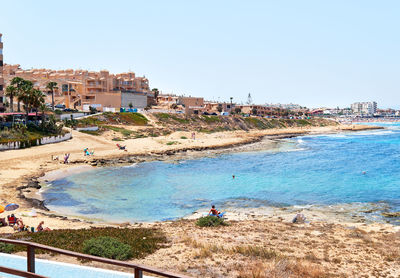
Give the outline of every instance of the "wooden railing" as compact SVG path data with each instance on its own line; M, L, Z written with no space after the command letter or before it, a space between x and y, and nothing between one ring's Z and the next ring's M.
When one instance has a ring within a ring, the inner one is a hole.
M175 278L188 278L187 276L175 274L174 273L162 271L155 268L147 267L142 265L134 264L116 260L94 256L52 247L32 242L23 241L17 240L6 239L0 238L0 242L17 245L22 245L27 246L27 272L22 271L8 268L4 267L0 267L0 272L2 272L17 275L22 277L37 278L45 278L47 277L35 274L35 249L47 250L54 253L61 254L77 258L109 264L134 269L134 278L143 278L143 272L154 274L162 277Z

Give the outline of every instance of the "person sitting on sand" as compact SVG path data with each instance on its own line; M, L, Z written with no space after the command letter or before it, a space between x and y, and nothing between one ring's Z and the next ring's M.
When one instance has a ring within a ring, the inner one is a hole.
M18 220L17 218L16 226L15 224L14 229L18 230L18 232L26 231L25 225L24 224L21 218L19 218Z
M89 148L85 148L84 151L84 155L87 156L94 155L94 151L93 149L90 153Z
M303 214L299 213L293 218L292 223L304 223L306 219L306 218Z
M8 220L10 226L14 226L17 222L17 218L13 215L15 214L11 214L11 216L7 216L7 220Z
M121 150L127 151L126 146L127 145L123 146L119 144L116 144L120 151Z
M0 227L7 226L8 225L5 218L0 218Z
M221 212L215 209L215 205L212 205L212 207L208 214L208 216L217 216L219 218L224 217L222 216L226 213L222 212Z
M36 230L38 232L46 231L50 231L52 229L47 228L49 227L43 228L44 221L41 221L37 227Z

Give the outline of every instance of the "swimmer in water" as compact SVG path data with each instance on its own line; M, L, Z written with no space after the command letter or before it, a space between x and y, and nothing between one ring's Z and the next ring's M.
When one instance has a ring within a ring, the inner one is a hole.
M232 178L235 179L235 175L232 175Z
M366 173L366 171L362 171L362 174L365 175Z

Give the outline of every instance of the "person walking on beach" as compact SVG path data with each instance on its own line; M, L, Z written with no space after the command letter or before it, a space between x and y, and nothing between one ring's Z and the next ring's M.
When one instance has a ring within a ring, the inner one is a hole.
M66 153L64 157L64 164L68 164L69 163L68 159L69 161L70 153Z

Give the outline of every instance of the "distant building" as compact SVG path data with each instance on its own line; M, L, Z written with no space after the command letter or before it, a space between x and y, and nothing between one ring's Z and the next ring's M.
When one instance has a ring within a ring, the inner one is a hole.
M189 115L192 114L200 114L205 111L205 109L204 98L200 97L179 97L178 100L178 104L184 106L185 110L185 114Z
M256 112L255 115L264 116L268 115L272 110L271 108L263 105L237 105L241 110L242 113L249 114L255 114L252 112Z
M169 94L159 94L157 97L157 103L163 105L167 105L178 104L178 101L179 97L175 95Z
M136 77L134 72L111 74L105 70L98 72L83 70L78 70L68 69L64 70L36 69L25 70L21 69L19 65L4 65L4 73L5 83L9 84L13 77L20 77L32 81L35 87L47 94L46 102L51 103L51 94L47 92L46 85L51 81L58 83L58 88L55 92L55 104L63 104L68 108L82 109L90 106L95 107L99 110L103 110L103 107L114 108L118 110L127 98L133 98L129 101L133 101L144 98L143 95L147 97L146 104L154 102L154 94L150 90L148 78L142 77ZM139 100L138 108L143 106L143 100ZM129 94L123 96L124 92Z
M0 32L0 108L2 108L4 104L5 100L4 95L4 86L3 69L3 48L2 35Z
M205 102L205 108L208 113L218 113L229 112L229 113L235 109L236 105L235 103L218 102Z
M377 103L375 102L356 102L351 105L351 107L353 114L360 115L372 115L376 113L377 109Z
M266 106L274 108L278 108L292 110L298 110L302 109L302 106L301 106L297 104L291 104L293 103L287 104L279 104L281 103L274 104L270 103L272 104L267 104Z

